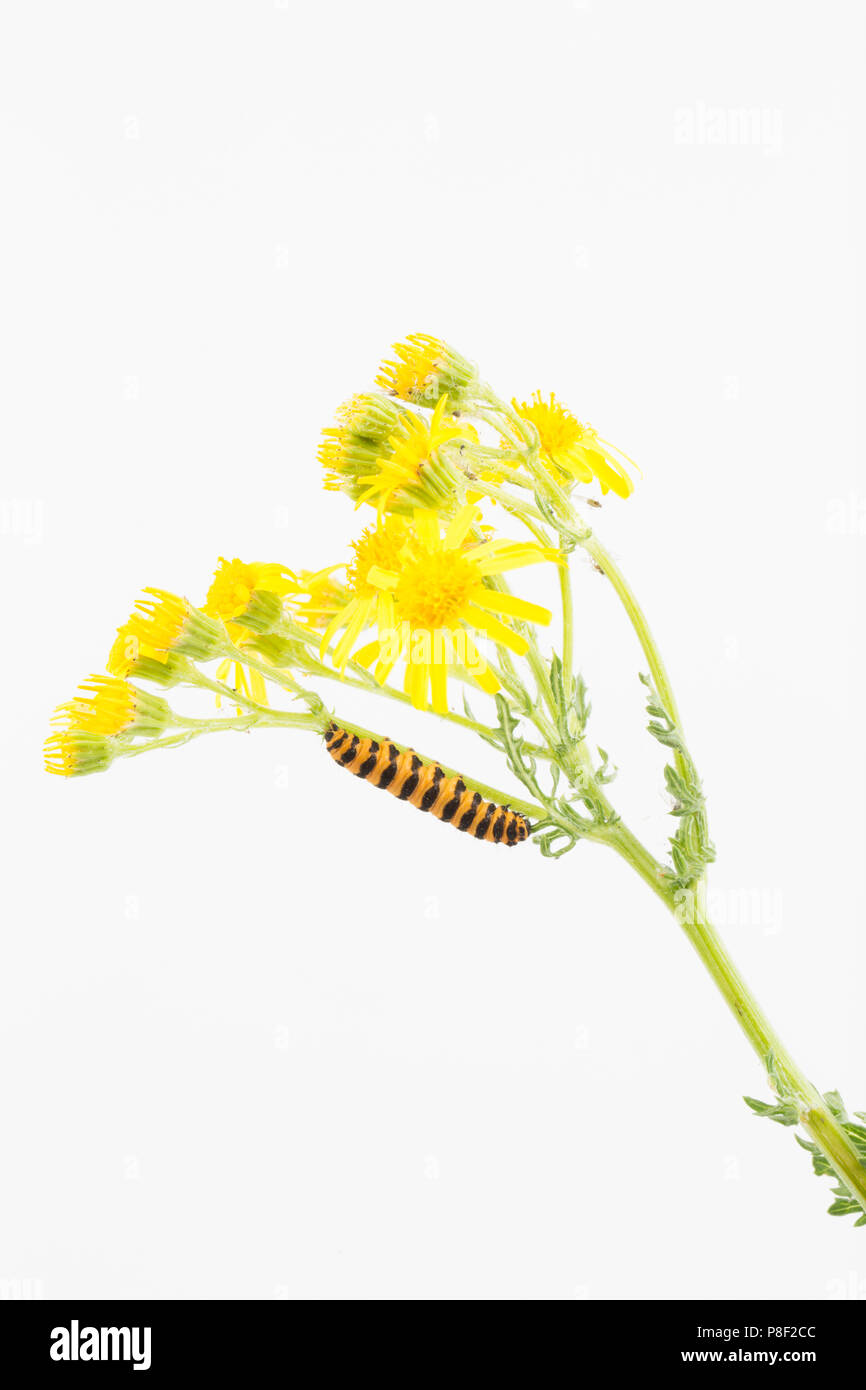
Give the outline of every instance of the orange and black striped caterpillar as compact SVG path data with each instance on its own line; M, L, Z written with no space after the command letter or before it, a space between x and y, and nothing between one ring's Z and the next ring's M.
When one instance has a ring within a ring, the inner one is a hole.
M360 738L332 722L325 731L326 750L339 765L361 778L462 831L470 833L478 839L508 846L515 846L528 838L531 827L526 817L506 806L485 801L479 793L468 788L460 776L446 777L440 765L420 759L412 750L401 751L390 741L379 742L368 737Z

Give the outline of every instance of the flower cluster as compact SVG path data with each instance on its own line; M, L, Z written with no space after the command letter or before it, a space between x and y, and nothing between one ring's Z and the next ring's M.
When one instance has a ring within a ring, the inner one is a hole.
M393 357L380 364L375 388L352 395L337 411L335 422L323 431L319 452L326 490L344 492L372 518L349 545L347 558L310 570L221 557L200 607L165 589L147 588L110 648L106 675L91 677L56 714L45 757L50 771L70 775L102 769L118 756L186 739L206 727L226 727L227 720L182 719L161 696L143 691L140 681L167 690L180 685L209 689L246 722L280 718L269 697L275 684L299 698L301 675L379 684L418 707L449 715L449 681L469 682L488 694L498 693L514 662L537 651L534 629L551 623L550 609L511 592L506 575L542 563L561 566L573 540L561 520L563 492L597 480L603 492L629 496L632 486L626 460L551 395L524 402L499 400L470 361L439 338L418 333L393 346ZM525 532L520 540L498 535L491 518L516 519ZM551 529L552 505L558 498L559 520Z

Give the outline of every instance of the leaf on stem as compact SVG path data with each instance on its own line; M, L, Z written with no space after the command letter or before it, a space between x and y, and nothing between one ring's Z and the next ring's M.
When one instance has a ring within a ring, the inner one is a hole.
M664 766L665 787L672 798L671 814L678 819L677 831L669 840L672 866L667 872L675 889L691 889L703 875L707 866L715 860L715 849L709 837L704 796L698 775L680 730L668 714L649 675L641 673L639 678L648 691L646 708L649 716L648 732L663 746L674 751L674 761Z
M866 1226L866 1212L846 1184L841 1180L822 1150L816 1143L800 1134L795 1134L796 1142L811 1155L814 1174L819 1177L831 1177L835 1183L831 1190L835 1198L827 1211L834 1216L856 1215L855 1226ZM776 1104L766 1103L745 1095L744 1101L757 1116L770 1119L784 1126L794 1126L800 1123L800 1110L794 1100L785 1095L784 1084L776 1068L773 1053L765 1058L769 1077L780 1098ZM828 1108L846 1135L861 1164L866 1168L866 1127L849 1119L842 1099L837 1091L828 1091L823 1098ZM858 1121L866 1118L862 1113L856 1112Z

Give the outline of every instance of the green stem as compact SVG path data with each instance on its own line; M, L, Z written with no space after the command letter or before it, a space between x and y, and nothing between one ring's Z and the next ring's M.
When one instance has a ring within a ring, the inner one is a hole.
M563 687L567 699L570 700L573 668L573 601L570 568L565 564L560 564L558 568L561 599L563 643L562 658Z
M264 710L261 714L250 714L217 719L196 721L192 727L185 727L179 733L117 745L115 757L131 758L154 750L181 746L205 734L232 731L245 731L253 727L298 728L320 731L321 719L311 714Z
M866 1212L866 1168L838 1119L783 1045L732 959L706 911L703 879L689 889L675 890L665 877L662 867L623 825L615 828L608 841L639 874L676 917L743 1032L766 1069L771 1061L785 1098L795 1102L802 1127L824 1155L833 1170ZM672 723L682 731L680 715L667 671L645 616L621 569L593 535L581 542L611 582L640 641L658 696ZM677 765L682 766L682 756L677 754Z
M681 925L751 1045L766 1066L771 1055L775 1071L782 1083L782 1097L796 1102L802 1127L821 1150L839 1177L866 1212L866 1169L837 1118L833 1115L820 1093L800 1069L775 1032L733 961L701 903L702 893L693 895L695 911L686 913Z
M610 581L626 612L637 636L648 664L651 677L662 703L672 722L681 730L682 726L670 679L644 613L622 571L593 533L580 542Z
M347 668L357 670L358 675L349 674L328 666L307 653L299 667L307 675L326 680L371 694L382 695L405 706L412 706L411 698L404 692L388 685L381 685L363 668L350 661ZM291 678L282 676L279 668L266 664L251 655L248 649L233 647L230 660L251 666L260 672L266 680L271 680L290 693L298 694L298 684ZM489 734L489 726L453 711L441 712L432 710L426 711L445 721L484 736ZM204 677L199 683L233 701L237 701L253 709L265 708L217 682ZM540 759L548 761L553 757L549 748L540 744L527 744L527 750ZM277 631L282 635L297 636L295 624L283 623Z
M795 1102L802 1127L824 1155L835 1172L866 1212L866 1169L844 1129L815 1086L808 1079L779 1038L730 955L706 911L704 884L697 885L695 889L676 891L665 878L662 867L624 826L615 827L607 842L631 865L674 915L765 1069L771 1064L780 1082L780 1097Z
M538 535L537 527L546 525L547 521L542 512L533 504L521 501L505 492L502 488L479 479L474 479L468 484L469 490L491 498L500 503L504 510L520 518L534 534Z

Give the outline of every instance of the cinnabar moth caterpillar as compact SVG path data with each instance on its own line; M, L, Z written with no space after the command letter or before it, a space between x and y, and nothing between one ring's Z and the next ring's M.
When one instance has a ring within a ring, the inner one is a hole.
M437 818L479 839L512 847L526 840L532 827L526 817L506 806L485 801L479 793L467 787L460 777L446 777L441 766L423 760L411 750L401 751L390 741L381 742L349 733L334 722L325 730L326 750L338 765L422 811L430 812Z

